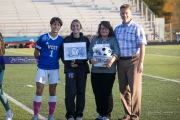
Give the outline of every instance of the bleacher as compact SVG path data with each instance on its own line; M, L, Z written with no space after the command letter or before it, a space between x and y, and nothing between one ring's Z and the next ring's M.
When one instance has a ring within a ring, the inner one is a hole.
M143 26L147 35L150 35L154 32L150 26L150 22L145 20L144 16L142 16L140 12L132 2L131 0L1 0L0 7L0 32L2 32L3 36L7 38L12 37L27 37L32 36L37 37L46 32L50 32L50 24L49 22L52 17L59 17L63 20L63 25L59 33L60 35L65 36L70 34L71 32L70 28L70 24L73 19L79 19L81 22L83 27L82 32L86 35L92 35L96 34L98 25L101 21L106 20L110 21L113 27L114 28L122 22L119 13L119 8L122 4L127 3L133 5L133 20Z

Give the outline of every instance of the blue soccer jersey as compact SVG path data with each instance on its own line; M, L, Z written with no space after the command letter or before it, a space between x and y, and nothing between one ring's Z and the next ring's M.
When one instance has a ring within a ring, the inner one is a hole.
M63 38L62 37L58 35L56 38L52 38L48 33L41 35L37 42L36 43L35 49L36 49L40 51L39 61L37 67L38 65L38 68L46 70L59 69L59 57L58 59L60 47L63 41Z

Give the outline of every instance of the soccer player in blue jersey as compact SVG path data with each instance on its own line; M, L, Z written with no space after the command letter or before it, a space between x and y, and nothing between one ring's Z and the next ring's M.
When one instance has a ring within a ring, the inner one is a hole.
M59 59L60 47L63 41L63 39L62 37L58 35L58 33L62 25L63 24L61 19L57 17L53 17L50 21L51 32L41 35L36 44L34 52L34 55L37 60L38 72L37 70L36 81L36 95L34 96L34 100L33 104L34 108L34 115L32 118L32 120L38 120L38 113L41 105L42 99L42 95L45 83L46 83L46 80L48 80L49 86L49 109L48 120L54 120L53 115L55 109L56 103L56 87L60 80L59 69Z

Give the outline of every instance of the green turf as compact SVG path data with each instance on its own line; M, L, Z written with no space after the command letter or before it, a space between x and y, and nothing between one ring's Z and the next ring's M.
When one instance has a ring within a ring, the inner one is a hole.
M180 83L176 82L168 81L147 76L143 76L143 80L142 105L141 120L179 120L180 116ZM146 74L161 77L175 80L180 81L180 73L179 75L180 67L180 45L170 45L166 46L146 46L146 53L144 65L144 74ZM28 107L32 109L32 103L35 92L35 87L32 88L25 85L31 85L36 86L34 81L36 74L37 68L35 64L27 64L25 65L6 65L6 68L3 87L4 91L12 97ZM63 66L60 61L61 66L60 73L61 77L61 81L57 88L57 105L56 110L54 116L57 120L65 120L65 115L64 92L64 79ZM95 103L90 81L90 75L88 75L86 91L86 106L84 112L84 120L93 119L97 116ZM119 97L118 82L116 78L113 89L114 103L114 108L112 114L112 120L117 120L117 118L122 117L124 113L122 105ZM14 104L10 102L10 104L14 114L14 120L29 120L31 117L30 113L27 112L22 109ZM47 104L48 94L48 84L46 84L43 95L43 102L40 110L40 114L47 118L48 110ZM11 49L6 51L6 55L23 55L18 53L13 52L24 52L29 54L33 54L33 49ZM3 119L5 110L4 112L1 105L0 110L0 119Z
M20 107L10 101L9 100L9 104L11 108L11 110L12 110L14 114L13 115L13 120L30 120L30 119L32 115L24 110ZM1 112L0 116L0 120L4 120L4 117L6 113L4 112L6 112L3 106L1 104L0 106L0 114Z

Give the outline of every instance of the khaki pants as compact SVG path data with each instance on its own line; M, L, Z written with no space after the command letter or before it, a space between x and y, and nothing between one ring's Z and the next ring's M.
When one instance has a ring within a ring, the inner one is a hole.
M141 103L142 84L142 73L137 73L137 68L139 57L138 57L136 58L135 58L127 60L121 60L123 59L118 60L117 64L118 74L119 84L120 96L124 107L125 115L127 115L131 117L135 117L139 118L140 117Z

